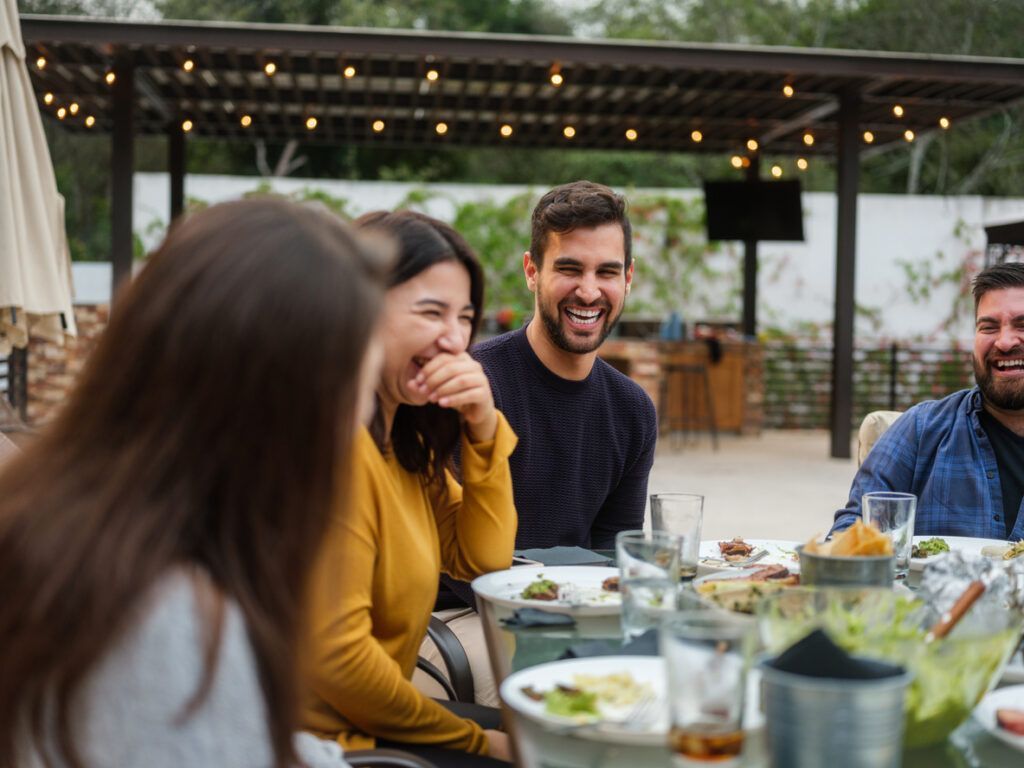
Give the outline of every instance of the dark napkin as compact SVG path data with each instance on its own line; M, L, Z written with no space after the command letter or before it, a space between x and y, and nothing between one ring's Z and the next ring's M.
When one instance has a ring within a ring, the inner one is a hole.
M576 546L557 546L548 548L535 548L515 551L515 555L539 562L547 566L597 565L602 566L610 564L614 562L609 558L584 548Z
M508 627L522 628L537 627L571 627L576 625L575 619L570 615L546 611L535 608L522 608L516 610L511 618L501 619L501 623Z
M903 674L904 669L899 666L852 656L836 645L824 631L816 629L767 664L771 667L781 671L808 677L857 680L881 679Z
M624 644L612 641L588 641L575 644L569 647L560 658L564 659L616 655L647 656L655 656L659 655L658 640L658 631L653 628Z

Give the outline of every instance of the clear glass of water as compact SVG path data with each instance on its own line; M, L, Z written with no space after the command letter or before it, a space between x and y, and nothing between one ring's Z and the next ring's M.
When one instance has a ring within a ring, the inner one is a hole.
M862 495L862 516L866 523L889 535L893 545L895 564L895 578L900 579L907 578L912 553L917 497L913 494L897 492L874 492Z
M624 637L627 641L660 624L663 619L675 610L677 593L679 589L679 562L682 538L664 532L624 531L616 535L616 550L620 576L620 590L622 597L622 628Z
M653 529L679 536L683 539L680 561L680 573L682 581L690 581L696 576L700 546L704 496L697 494L672 492L652 494L650 500Z
M671 721L669 743L675 766L689 766L713 763L719 766L738 765L744 742L743 720L748 673L754 645L754 626L728 613L715 610L682 610L662 624L659 634L659 647L667 665L669 705Z

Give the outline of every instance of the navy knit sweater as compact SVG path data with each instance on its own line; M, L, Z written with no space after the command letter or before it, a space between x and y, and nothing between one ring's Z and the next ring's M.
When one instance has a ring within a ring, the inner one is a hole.
M655 406L640 386L598 358L589 376L581 381L564 380L545 367L529 345L524 328L477 344L470 352L483 366L491 383L497 408L502 411L520 439L510 460L518 522L517 549L571 545L611 550L617 531L642 528L648 479L653 460L657 434Z

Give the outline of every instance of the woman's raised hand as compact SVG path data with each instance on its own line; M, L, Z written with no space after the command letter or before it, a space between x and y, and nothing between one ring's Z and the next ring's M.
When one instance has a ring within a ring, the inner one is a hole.
M428 392L430 402L458 411L473 442L483 442L493 439L497 428L497 416L490 385L481 365L465 351L459 351L446 336L437 341L442 351L427 362L411 384L421 392Z

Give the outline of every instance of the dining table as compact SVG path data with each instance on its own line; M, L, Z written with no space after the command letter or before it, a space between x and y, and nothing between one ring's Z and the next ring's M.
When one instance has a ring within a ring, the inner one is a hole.
M490 662L498 684L514 672L568 657L593 643L602 643L603 652L615 655L623 650L619 615L575 616L574 626L508 626L505 621L513 618L515 608L477 592L477 607L482 619ZM603 768L614 766L633 768L665 768L676 765L667 744L616 743L612 740L589 738L585 731L552 727L520 715L502 700L503 718L512 738L516 764L524 768ZM902 764L906 768L1020 768L1024 763L1024 754L996 739L972 716L954 730L944 743L930 747L904 750ZM766 768L770 765L763 726L747 731L739 764L745 768ZM598 554L614 559L615 552L597 550Z

